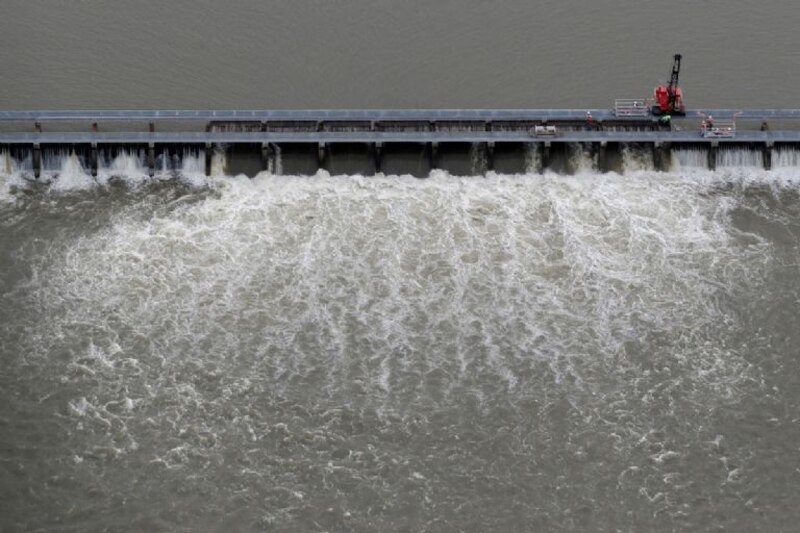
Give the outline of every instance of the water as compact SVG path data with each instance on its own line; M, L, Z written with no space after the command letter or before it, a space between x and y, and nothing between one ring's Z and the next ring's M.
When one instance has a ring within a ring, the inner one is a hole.
M538 175L543 153L529 151L526 175L455 177L436 171L425 181L403 176L226 177L226 161L212 153L209 179L204 149L161 151L151 178L142 152L100 153L97 177L87 175L86 153L44 153L43 178L34 181L30 156L0 150L0 531L792 531L800 519L800 367L800 212L797 150L775 148L770 173L760 169L762 153L720 150L716 172L708 172L706 151L674 150L670 172L654 172L651 151L625 146L609 174L598 174L596 155L577 144L549 155L556 169ZM5 0L0 23L1 108L201 108L608 107L616 97L644 97L666 76L673 52L685 54L681 83L690 107L796 107L796 3L776 0L765 7L741 0L629 4L617 1L540 3L322 2L102 2L43 3ZM486 164L473 152L472 169ZM284 173L280 155L271 170Z
M478 0L462 0L456 4L423 0L364 2L343 2L238 0L224 3L209 0L41 2L4 0L0 26L0 61L5 76L0 108L224 109L283 108L421 108L610 107L615 98L648 98L654 86L668 77L673 53L684 53L681 81L687 106L736 108L795 107L798 82L795 29L800 25L800 14L794 0L771 0L767 6L744 0L641 2L635 5L619 0L537 2L510 0L501 6Z
M436 172L428 179L271 176L185 181L153 178L42 190L6 187L0 212L3 302L0 323L4 369L0 389L2 523L6 529L336 531L411 530L706 530L717 526L737 530L789 530L796 519L799 337L794 318L800 299L800 213L794 176L752 170L726 172L536 175L457 178Z
M763 168L763 150L756 148L749 149L729 148L719 148L717 156L717 165L723 167L752 168Z
M708 168L708 153L706 148L678 148L671 150L672 164L672 168L694 170Z

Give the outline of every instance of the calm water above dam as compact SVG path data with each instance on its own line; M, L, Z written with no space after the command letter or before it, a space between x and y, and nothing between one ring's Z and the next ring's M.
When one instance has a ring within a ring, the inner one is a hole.
M729 531L795 531L800 514L800 184L800 158L795 148L775 153L773 171L761 171L758 151L725 151L717 172L707 172L701 151L676 151L670 172L655 172L647 159L625 152L618 172L600 174L585 157L570 160L568 173L456 177L435 170L427 180L402 176L223 176L222 164L206 179L201 159L185 156L173 172L150 178L136 157L103 162L95 179L68 153L59 155L39 183L25 177L24 161L0 158L0 530L5 531ZM646 96L678 50L685 55L684 89L690 106L794 107L797 8L793 3L687 2L629 8L621 2L486 3L299 2L41 3L10 0L0 18L0 63L5 73L0 108L526 107L608 105L615 96ZM651 41L675 43L679 49L652 50Z
M618 0L505 1L501 4L472 0L432 2L425 0L264 1L142 0L136 2L89 0L65 3L3 0L0 16L0 61L4 77L0 109L76 108L91 109L485 108L607 107L617 98L643 98L668 77L673 53L684 54L681 82L687 106L737 108L798 107L796 89L800 81L797 62L799 14L795 0L771 0L766 4L743 0L684 0L634 3Z

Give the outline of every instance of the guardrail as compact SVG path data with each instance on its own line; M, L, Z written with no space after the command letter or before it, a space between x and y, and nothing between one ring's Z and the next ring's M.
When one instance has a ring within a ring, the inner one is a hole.
M32 110L22 111L0 110L0 121L87 121L91 122L118 121L275 121L289 120L312 121L368 120L381 121L397 120L401 121L412 120L434 121L447 120L583 120L588 109L596 121L615 117L615 109L596 109L578 108L574 109L433 109L313 110ZM800 109L699 109L687 109L687 115L738 116L740 120L800 119ZM646 100L628 99L637 102L636 108L648 109Z
M614 103L614 115L617 117L646 117L650 115L650 111L646 101L642 99L617 99Z
M140 133L136 132L100 133L51 132L39 133L0 133L0 145L23 144L155 144L198 144L213 143L228 144L291 143L398 143L457 142L461 143L500 142L536 142L529 130L508 132L232 132L172 132ZM743 130L735 132L735 136L725 134L728 130L722 130L722 135L710 135L706 138L693 129L669 131L626 131L558 130L556 137L550 137L555 142L685 143L710 142L715 140L739 142L800 143L800 130L775 130L765 131ZM542 141L550 140L546 136Z
M700 125L700 133L703 138L732 138L736 136L736 125L734 120L716 120L710 122L703 120Z
M535 137L556 137L558 134L558 130L556 126L552 125L536 125L531 132L531 135Z

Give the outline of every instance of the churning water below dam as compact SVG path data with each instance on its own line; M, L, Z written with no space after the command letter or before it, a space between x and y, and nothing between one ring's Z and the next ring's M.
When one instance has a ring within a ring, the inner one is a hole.
M457 178L438 171L423 181L406 176L311 176L205 177L188 157L181 169L150 179L134 159L107 163L95 179L66 153L58 174L32 184L22 163L7 159L0 183L0 500L0 529L11 531L709 531L793 531L800 478L800 190L798 169L733 166L705 172L701 157L684 152L668 174L649 170L647 161L630 158L627 172L600 174L578 164L574 175L532 174Z

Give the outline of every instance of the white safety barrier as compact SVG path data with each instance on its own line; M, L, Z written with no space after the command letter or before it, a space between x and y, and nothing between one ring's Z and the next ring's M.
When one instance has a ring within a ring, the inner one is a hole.
M614 115L618 117L646 117L651 113L645 100L641 99L616 99L614 105Z
M558 131L556 126L552 125L542 126L544 125L538 125L534 127L532 132L533 136L540 137L554 137L558 135Z
M730 138L735 137L736 131L735 120L719 120L707 121L705 118L700 124L700 135L704 138Z

